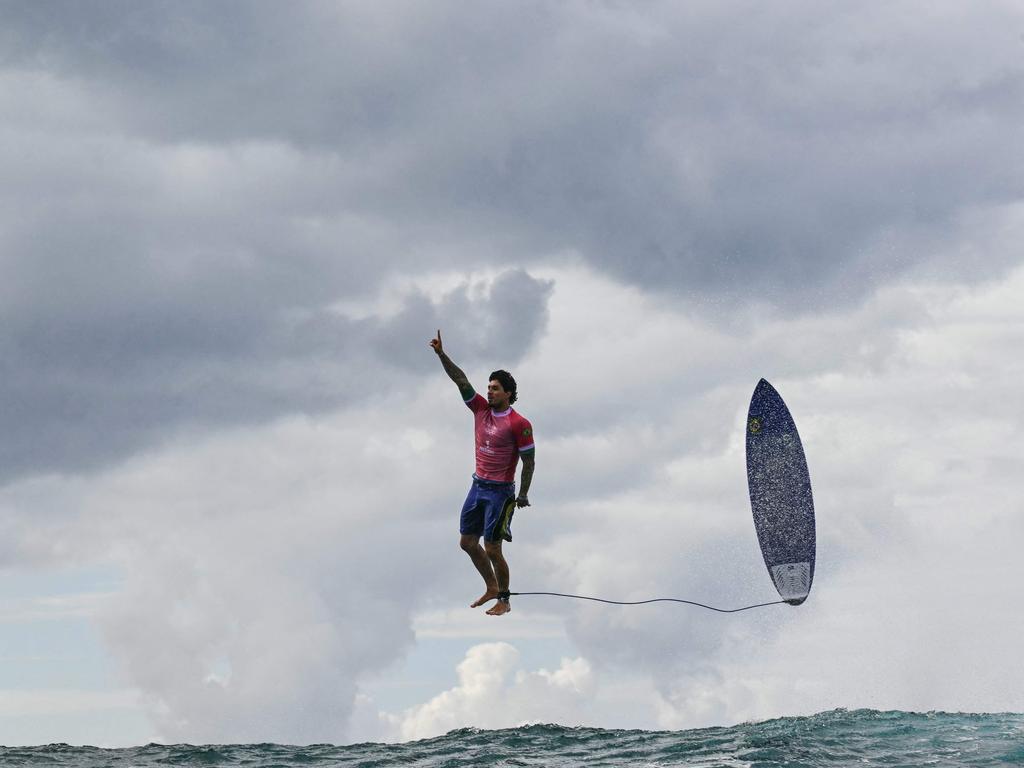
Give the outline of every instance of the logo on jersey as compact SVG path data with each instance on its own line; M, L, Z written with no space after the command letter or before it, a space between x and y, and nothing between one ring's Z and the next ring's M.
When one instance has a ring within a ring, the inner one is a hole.
M532 433L532 429L528 427L524 429L522 433L524 437L529 437Z

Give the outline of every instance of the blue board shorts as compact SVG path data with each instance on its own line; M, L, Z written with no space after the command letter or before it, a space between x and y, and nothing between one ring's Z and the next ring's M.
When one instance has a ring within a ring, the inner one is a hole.
M474 475L472 484L461 512L460 525L460 533L464 535L483 535L484 539L491 542L503 540L511 542L512 538L510 528L512 517L516 507L514 483L502 483L481 479Z

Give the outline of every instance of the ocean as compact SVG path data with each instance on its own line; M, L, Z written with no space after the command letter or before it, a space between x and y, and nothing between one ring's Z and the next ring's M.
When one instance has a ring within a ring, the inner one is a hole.
M840 709L806 717L783 718L734 726L678 731L644 731L537 725L501 730L460 729L436 738L401 744L376 744L292 746L269 744L188 746L150 745L122 750L62 745L0 748L0 766L98 767L141 768L152 766L242 766L260 768L351 766L414 766L420 768L441 768L449 766L608 766L794 767L853 766L1024 766L1024 714L907 713Z

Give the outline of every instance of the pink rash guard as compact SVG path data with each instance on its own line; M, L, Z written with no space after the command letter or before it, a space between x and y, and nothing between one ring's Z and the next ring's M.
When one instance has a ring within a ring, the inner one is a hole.
M465 403L473 411L475 419L476 477L493 482L513 483L520 454L534 449L532 426L528 420L511 408L503 412L495 412L490 408L486 398L476 393Z

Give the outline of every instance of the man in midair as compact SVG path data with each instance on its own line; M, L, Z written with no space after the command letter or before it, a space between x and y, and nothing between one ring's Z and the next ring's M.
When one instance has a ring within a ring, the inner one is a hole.
M440 329L430 342L445 371L458 387L464 401L475 416L476 465L471 487L461 512L460 527L460 546L469 556L485 582L486 592L470 606L477 607L496 599L496 604L486 612L490 615L502 615L510 611L509 569L502 553L502 541L511 541L510 524L515 508L529 506L528 493L535 466L535 449L531 423L511 407L517 398L515 379L505 370L497 370L489 376L486 399L477 393L464 374L443 351ZM523 462L519 495L515 490L515 469L521 456Z

